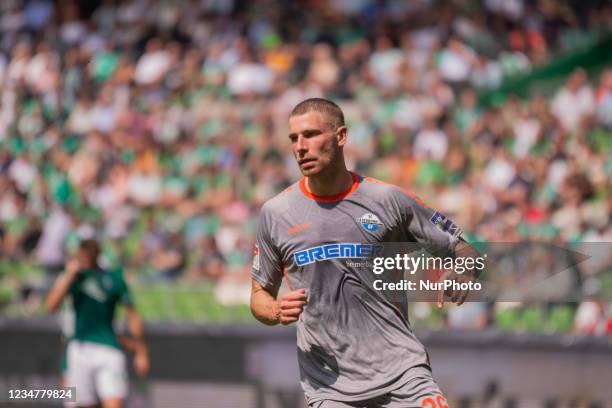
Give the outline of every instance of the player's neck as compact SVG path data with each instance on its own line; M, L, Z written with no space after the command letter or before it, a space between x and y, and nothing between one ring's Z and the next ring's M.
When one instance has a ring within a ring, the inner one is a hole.
M306 178L306 186L309 192L318 196L332 196L340 194L350 189L353 183L353 175L345 168L338 171Z

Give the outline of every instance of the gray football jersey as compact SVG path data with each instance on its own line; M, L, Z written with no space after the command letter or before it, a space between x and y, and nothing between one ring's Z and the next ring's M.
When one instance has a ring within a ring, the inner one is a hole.
M441 215L410 193L392 185L353 174L353 184L348 191L333 197L317 197L307 191L304 178L264 204L259 218L253 262L252 277L265 288L276 291L284 276L290 290L306 289L307 304L297 323L298 357L302 387L310 402L328 399L343 401L357 401L385 394L410 378L412 369L416 372L418 367L430 368L425 348L414 334L406 315L390 302L380 297L367 284L364 269L354 267L354 257L358 257L364 244L387 242L419 242L427 245L429 252L452 256L460 234L459 228L440 228L439 222Z

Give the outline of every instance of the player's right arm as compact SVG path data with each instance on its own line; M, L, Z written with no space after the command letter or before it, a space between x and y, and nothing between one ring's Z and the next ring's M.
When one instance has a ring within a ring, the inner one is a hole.
M80 271L80 266L77 259L71 259L67 262L65 272L58 277L53 287L46 298L45 305L49 312L54 312L58 310L65 296L68 292L72 284L76 279Z
M286 293L277 299L279 289L283 276L283 260L277 245L272 237L274 215L264 204L259 219L257 229L252 270L251 311L255 318L266 325L289 324L297 321L306 303L306 294L304 289L297 290Z
M306 294L304 289L289 292L284 294L280 299L276 299L277 293L273 293L261 286L261 284L254 279L252 280L251 303L251 311L255 318L266 325L275 325L279 323L286 325L296 322L301 314L306 303Z

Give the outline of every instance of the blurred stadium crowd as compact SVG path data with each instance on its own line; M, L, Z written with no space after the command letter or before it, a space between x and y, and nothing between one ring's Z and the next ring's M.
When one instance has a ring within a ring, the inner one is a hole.
M469 2L337 0L333 1L162 1L88 2L33 0L25 2L2 1L0 24L0 280L0 303L20 303L32 309L81 237L96 237L103 242L105 262L124 266L131 282L214 282L216 300L226 304L249 301L251 248L260 204L300 177L287 146L286 123L291 107L306 97L327 96L337 100L345 111L349 127L348 168L413 190L461 225L473 241L510 242L534 240L564 243L612 242L610 178L612 171L612 68L591 73L578 68L549 94L533 94L526 101L512 96L494 105L479 104L479 93L499 86L505 77L524 74L553 60L555 56L590 46L612 31L612 6L608 2L571 3L549 0L526 0ZM606 303L584 302L577 308L522 310L521 314L543 314L534 326L560 313L563 330L602 334L612 332L612 309ZM491 308L470 304L459 317L441 317L453 327L481 327L490 323ZM426 320L436 312L419 305L416 316Z

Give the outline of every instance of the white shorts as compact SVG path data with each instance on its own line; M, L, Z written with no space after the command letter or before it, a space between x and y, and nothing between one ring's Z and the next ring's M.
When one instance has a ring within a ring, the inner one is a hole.
M65 374L65 387L76 387L76 403L66 403L67 407L95 405L104 400L114 398L126 399L128 389L128 379L125 356L122 351L113 347L96 343L71 340L68 345L67 352L67 368Z

